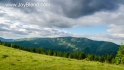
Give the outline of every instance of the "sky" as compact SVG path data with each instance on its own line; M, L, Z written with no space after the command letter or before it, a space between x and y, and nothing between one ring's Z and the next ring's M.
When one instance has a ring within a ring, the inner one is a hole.
M68 36L77 37L84 37L95 40L106 41L115 42L113 43L119 44L124 43L124 0L0 0L0 37L1 37L9 39L30 38L35 37L64 37Z

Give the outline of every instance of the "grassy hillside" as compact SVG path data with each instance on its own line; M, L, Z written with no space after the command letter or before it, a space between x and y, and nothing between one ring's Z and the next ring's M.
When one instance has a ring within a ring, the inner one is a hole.
M50 56L44 55L33 53L28 52L16 49L3 46L0 45L0 70L124 70L124 66L122 65L115 65L103 63L97 62L88 61L84 60L78 60L65 58Z

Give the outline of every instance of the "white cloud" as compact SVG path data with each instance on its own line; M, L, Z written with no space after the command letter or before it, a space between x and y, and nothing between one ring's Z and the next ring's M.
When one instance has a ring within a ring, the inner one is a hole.
M123 37L124 34L91 34L93 35L89 34L91 35L83 34L75 34L72 36L77 37L85 37L93 40L104 41L115 42L113 43L119 44L124 43L124 35Z
M66 31L55 28L51 28L41 27L37 25L30 24L26 24L18 22L13 22L9 21L11 22L7 21L9 22L3 21L5 22L1 23L0 24L1 29L0 27L0 33L2 33L1 36L7 38L5 37L9 38L7 37L14 38L21 38L21 36L24 37L45 37L60 36L66 36L71 34L67 32ZM15 35L18 36L20 37L15 37ZM7 34L8 33L10 34Z
M124 41L124 9L124 5L120 5L120 7L115 11L104 11L95 12L94 14L82 16L78 18L70 18L66 16L65 15L61 6L56 4L55 2L54 6L52 2L51 5L52 3L51 7L46 7L42 8L40 7L30 8L32 9L24 8L18 8L20 9L13 7L7 7L3 5L0 5L0 33L2 33L1 36L6 37L16 38L21 37L46 37L63 36L80 36L87 37L92 39L101 40L112 41L117 43L117 41L121 42L118 40ZM111 27L107 30L108 34L90 35L76 35L72 33L69 33L63 30L60 29L63 28L71 28L77 26L87 27L90 26L94 26L97 25L105 25ZM71 3L70 4L66 4L70 7L72 6ZM31 13L27 13L24 11L27 11ZM48 0L46 1L50 2ZM7 34L8 33L10 34Z

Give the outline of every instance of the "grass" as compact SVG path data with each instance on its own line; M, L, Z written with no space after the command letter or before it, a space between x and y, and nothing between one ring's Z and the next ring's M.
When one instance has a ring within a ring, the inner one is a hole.
M96 62L92 61L80 60L65 58L50 56L44 55L33 53L28 52L16 49L3 46L0 45L0 70L124 70L124 65L116 65L104 63Z

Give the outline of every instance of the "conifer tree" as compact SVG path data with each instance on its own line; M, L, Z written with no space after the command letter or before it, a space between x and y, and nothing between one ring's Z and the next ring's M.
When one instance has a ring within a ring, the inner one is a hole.
M121 45L117 53L116 58L115 57L116 64L124 64L124 45Z

